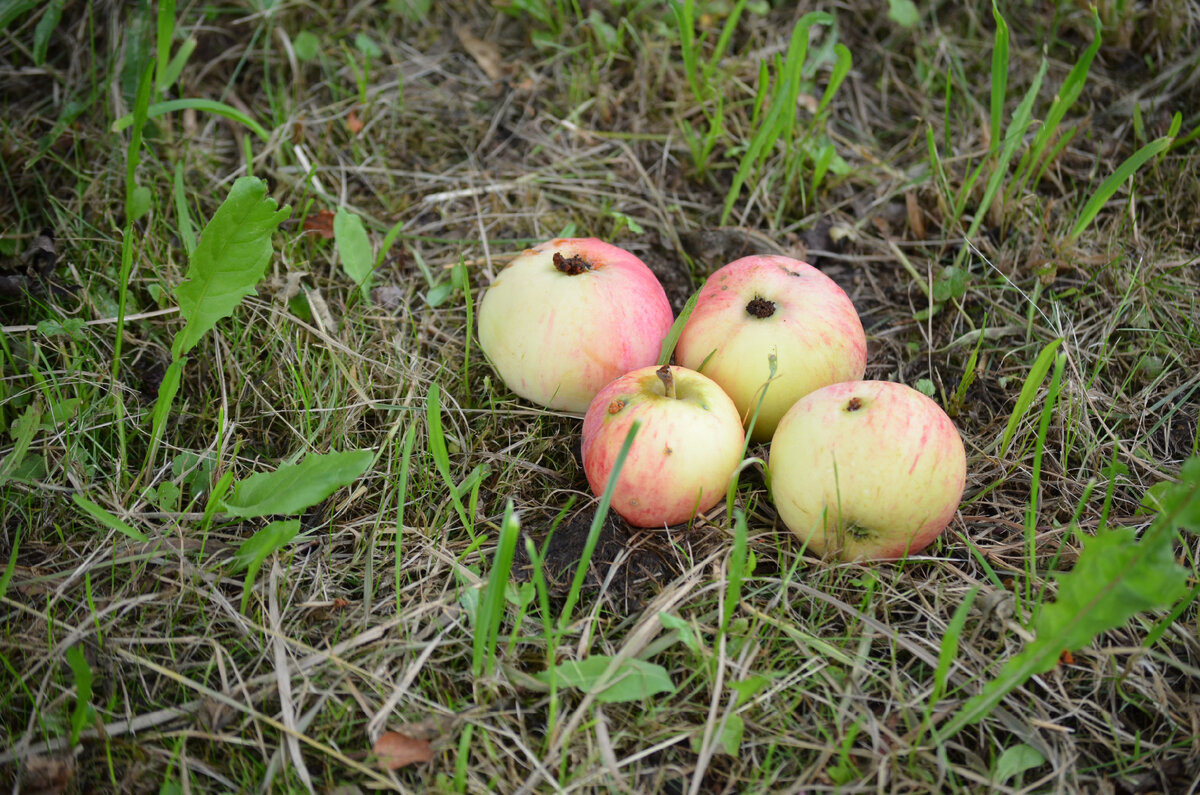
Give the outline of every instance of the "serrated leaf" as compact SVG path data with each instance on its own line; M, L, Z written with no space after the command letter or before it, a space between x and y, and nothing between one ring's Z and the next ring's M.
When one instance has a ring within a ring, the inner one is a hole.
M334 218L333 224L335 244L343 270L361 289L364 299L368 296L374 260L369 236L360 217L340 207Z
M552 671L544 671L535 676L548 684L552 677L563 683L592 694L597 701L609 703L640 700L661 692L674 692L675 687L666 669L661 666L634 658L623 660L610 677L603 677L613 660L613 656L593 655L578 661L568 661L560 664Z
M371 450L353 450L323 454L309 454L299 464L285 463L274 471L257 473L239 482L234 486L232 495L225 500L224 512L244 518L281 514L297 514L325 499L337 489L354 481L366 471L375 456Z
M1162 508L1153 525L1139 539L1132 527L1102 529L1093 537L1085 537L1081 554L1073 570L1061 577L1056 601L1043 607L1034 622L1035 639L1013 658L939 730L938 735L944 740L968 724L983 719L1005 695L1031 677L1055 667L1062 651L1076 651L1101 633L1123 625L1138 612L1169 607L1182 596L1187 586L1187 570L1175 561L1173 543L1179 528L1200 528L1200 458L1190 459L1182 468L1180 482L1162 497Z
M273 251L272 236L281 222L291 215L291 207L278 208L276 201L267 197L267 184L255 177L242 177L235 182L229 194L207 225L191 258L186 281L177 288L176 296L186 324L174 338L173 358L178 359L197 344L204 334L221 319L230 316L245 297L255 293L255 286L262 278Z

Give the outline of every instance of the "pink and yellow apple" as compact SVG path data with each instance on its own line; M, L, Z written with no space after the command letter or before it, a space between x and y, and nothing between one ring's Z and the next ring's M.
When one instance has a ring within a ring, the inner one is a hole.
M845 559L897 559L922 550L931 543L953 518L963 494L966 474L965 452L960 436L952 421L934 401L904 384L878 381L857 381L826 386L800 399L783 417L770 444L769 466L772 497L781 520L815 552Z
M602 495L631 425L639 420L640 427L619 475L612 500L612 508L634 526L659 527L684 522L714 506L723 497L730 478L740 462L744 439L740 416L732 401L716 383L699 373L679 367L650 367L635 370L613 381L597 394L586 413L582 433L582 460L590 487L597 496Z
M662 342L672 325L673 315L667 296L653 272L636 256L613 245L590 239L555 239L522 252L502 270L483 297L478 314L479 341L483 351L508 388L526 400L551 408L583 413L599 389L626 372L655 363L659 356Z
M769 376L769 354L777 356L776 378L769 385L753 430L754 441L769 440L782 416L800 397L828 384L862 378L865 370L866 342L862 324L851 300L833 280L807 263L781 256L751 256L736 260L715 271L706 281L676 347L676 362L686 367L699 370L717 382L729 394L747 424L755 409Z

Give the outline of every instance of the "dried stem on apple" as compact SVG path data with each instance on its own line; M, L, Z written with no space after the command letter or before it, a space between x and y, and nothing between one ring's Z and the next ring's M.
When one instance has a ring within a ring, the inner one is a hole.
M560 272L570 276L578 275L591 270L591 266L585 259L578 255L573 255L569 257L564 257L560 252L554 252L552 259L554 267Z
M674 379L669 365L664 364L656 370L656 374L663 384L665 389L665 393L668 398L675 399L676 395Z
M764 319L770 317L774 314L776 308L775 303L756 295L746 306L747 313L753 317L760 319Z

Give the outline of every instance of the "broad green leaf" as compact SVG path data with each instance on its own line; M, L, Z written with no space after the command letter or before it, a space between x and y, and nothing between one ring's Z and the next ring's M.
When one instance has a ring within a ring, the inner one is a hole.
M340 207L335 216L333 224L336 247L343 270L361 289L364 300L368 297L373 267L373 257L370 239L360 217Z
M150 189L144 186L136 186L131 194L130 205L130 222L136 221L143 217L151 209L152 195Z
M66 0L51 0L45 5L42 17L35 29L33 53L34 65L40 67L44 65L48 49L50 37L60 22ZM23 3L11 3L20 7Z
M86 513L106 527L121 533L138 542L145 542L149 540L147 536L112 514L100 506L84 497L77 492L71 496L75 504Z
M244 518L281 514L297 514L325 499L337 489L354 481L366 471L374 459L374 453L369 450L352 450L322 454L309 454L299 463L284 463L276 471L256 473L237 483L231 495L224 502L224 512Z
M753 675L744 680L730 683L729 687L737 693L736 707L741 707L749 701L766 686L772 681L763 675Z
M280 549L294 539L299 532L301 524L299 519L274 521L255 533L241 544L232 561L233 571L246 570L240 607L241 613L245 613L257 574L264 560L271 554Z
M888 18L905 28L910 28L916 25L920 20L920 14L915 4L910 0L888 0L889 7Z
M297 35L293 41L293 49L297 57L300 61L307 62L314 60L320 52L320 39L313 33L309 31L302 31Z
M744 721L738 714L733 714L728 717L725 723L720 740L722 748L727 755L732 756L736 756L741 744L742 739L744 732Z
M187 323L176 335L173 347L173 357L177 359L190 350L217 321L230 315L247 295L255 294L255 286L262 278L273 251L272 236L281 222L291 215L291 207L278 208L275 200L267 197L267 184L256 177L242 177L235 182L228 196L206 226L191 258L186 281L175 290L181 312Z
M240 545L231 562L231 570L235 572L250 569L257 569L268 556L283 547L294 539L301 529L301 523L299 519L273 521L249 537Z
M382 51L376 43L370 37L363 33L356 34L354 42L357 50L369 58L379 58L383 55Z
M24 411L19 418L12 423L10 433L14 441L14 446L10 453L0 461L0 485L10 478L20 465L24 459L34 436L41 425L42 412L36 403L31 403Z
M1004 751L996 762L992 774L993 783L1004 784L1010 779L1026 771L1040 766L1046 761L1044 755L1036 749L1026 744L1018 744Z
M690 623L684 619L665 612L659 612L658 616L660 622L665 629L675 631L680 642L695 654L699 654L701 650L700 642Z
M640 700L662 692L674 692L675 688L668 672L661 666L634 658L622 661L610 677L604 678L605 673L613 661L613 657L605 655L593 655L578 661L567 661L556 666L553 672L545 671L535 676L548 684L552 678L594 695L597 701L608 703Z

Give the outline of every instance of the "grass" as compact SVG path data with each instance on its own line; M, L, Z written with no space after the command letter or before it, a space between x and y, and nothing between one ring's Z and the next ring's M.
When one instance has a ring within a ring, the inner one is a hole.
M1200 555L1186 493L1168 488L1200 448L1200 148L1200 18L1193 4L941 8L895 22L879 4L844 4L815 19L778 3L584 4L563 0L436 4L403 1L320 11L287 7L18 3L0 15L0 780L50 791L447 791L452 792L1189 791L1197 786ZM818 265L850 293L869 333L869 376L920 386L951 410L968 449L969 484L960 513L936 545L901 564L841 564L808 555L777 519L766 491L766 446L750 445L731 500L687 526L639 533L597 514L577 457L579 419L522 403L504 388L473 340L474 310L490 279L528 243L564 233L604 237L637 253L659 273L678 311L715 266L766 245ZM179 286L238 225L208 226L236 187L264 186L261 227L241 253L261 267L225 312ZM430 743L431 760L386 771L371 750L385 730ZM330 474L321 455L370 450L371 466ZM301 466L324 485L281 486Z

